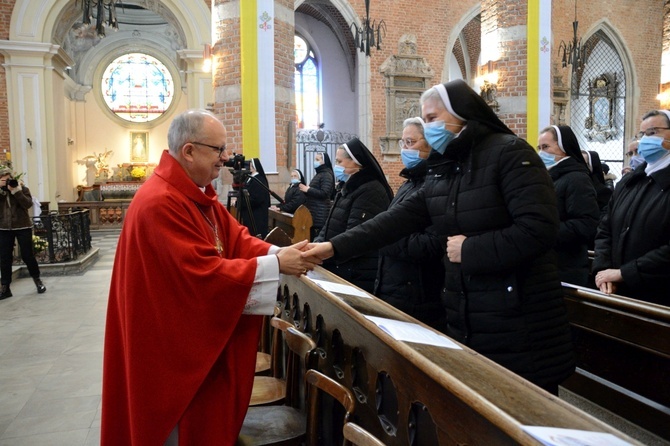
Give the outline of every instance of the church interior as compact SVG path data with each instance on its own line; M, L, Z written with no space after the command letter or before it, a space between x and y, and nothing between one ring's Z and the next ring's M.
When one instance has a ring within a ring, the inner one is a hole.
M618 178L629 163L628 147L647 111L670 108L670 0L426 0L420 3L405 0L0 0L0 165L10 165L40 201L53 213L84 200L126 209L135 192L152 173L167 145L167 130L173 117L189 109L208 109L226 126L228 152L261 159L272 191L280 193L289 185L292 168L302 169L309 184L315 154L326 151L333 160L338 146L356 136L373 152L394 191L403 183L399 141L405 119L421 115L420 94L435 84L463 78L480 95L508 127L535 147L540 130L550 125L571 125L581 146L596 152ZM388 444L452 444L468 428L505 439L501 444L540 444L519 430L524 420L510 420L495 407L525 403L507 400L490 388L482 397L463 384L457 396L466 400L444 403L452 410L463 410L470 426L448 426L458 433L409 439L396 437L397 420L378 415L383 412L400 414L396 400L369 417L383 419L373 432ZM631 444L670 444L670 432L666 424L670 402L666 387L659 408L643 427L626 422L627 414L612 416L608 410L594 409L605 422L625 431ZM403 414L416 426L440 424L415 400ZM419 364L411 376L430 376L429 390L454 378ZM214 185L222 203L232 188L233 174L224 168ZM586 429L606 425L580 421L560 402L550 410ZM295 289L304 296L309 292L299 281L289 280L283 289L287 315ZM385 395L394 382L381 380L378 389L368 389L368 395ZM96 216L102 226L106 217L117 229L122 223L121 211L112 217ZM335 311L316 300L310 302L312 311ZM668 364L667 345L646 348L662 350L663 364ZM402 361L387 366L402 375ZM8 418L0 411L0 428L9 426ZM523 385L511 379L509 389L524 390ZM0 429L0 444L19 444L3 437ZM640 397L645 408L658 404ZM410 365L414 353L401 352ZM465 377L469 365L456 372ZM355 361L345 366L355 370Z

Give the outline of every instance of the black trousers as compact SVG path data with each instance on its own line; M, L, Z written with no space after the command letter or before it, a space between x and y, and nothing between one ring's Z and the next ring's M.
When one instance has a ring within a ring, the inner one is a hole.
M0 230L0 283L3 285L9 285L12 280L12 269L14 242L15 238L19 246L22 259L28 269L30 276L34 278L40 278L40 272L38 264L33 253L32 232L31 228L16 230Z

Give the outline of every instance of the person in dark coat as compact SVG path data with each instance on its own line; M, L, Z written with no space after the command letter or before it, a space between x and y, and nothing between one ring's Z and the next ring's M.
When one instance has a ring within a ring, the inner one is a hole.
M670 110L652 110L643 116L640 128L638 152L646 161L618 182L606 213L599 225L595 243L595 257L592 265L596 285L602 292L618 294L667 306L670 305L670 132Z
M556 192L560 223L559 233L555 249L558 256L558 264L561 281L582 286L588 286L590 268L588 256L588 250L593 244L600 214L596 194L591 177L577 139L571 128L567 126L550 126L541 130L539 138L539 154L546 166L553 181Z
M316 174L310 182L309 186L303 185L299 185L300 190L305 194L307 199L306 205L311 214L313 223L312 230L312 238L316 237L325 223L332 203L332 198L335 192L335 183L332 164L328 154L324 153L317 153L314 158L314 166Z
M298 207L306 202L305 194L299 189L299 185L305 185L305 179L303 174L298 168L291 171L291 183L287 189L284 196L284 203L270 207L273 209L292 214L298 209Z
M596 193L599 209L602 217L604 213L611 197L613 190L607 186L602 164L599 155L596 151L591 151L581 150L584 159L589 170L590 177ZM589 248L593 249L593 244L591 244Z
M385 245L431 225L435 226L446 244L444 305L447 311L447 335L552 393L558 393L558 384L574 372L573 346L554 251L559 225L555 193L550 176L534 149L502 123L482 98L461 79L430 88L421 98L426 138L433 149L428 160L429 170L423 187L402 202L368 222L331 239L330 243L314 244L304 254L343 261L358 252Z
M379 249L379 265L373 294L404 312L440 331L446 331L446 315L441 300L441 292L444 282L444 269L442 265L444 250L441 240L434 228L430 227ZM423 122L421 118L409 118L404 121L402 138L399 142L401 149L401 157L405 167L399 175L407 179L399 188L389 207L394 207L423 186L428 168L426 160L431 150L423 135Z
M338 235L348 231L387 209L393 194L380 166L371 152L359 139L354 138L338 148L334 170L336 178L344 184L337 193L326 222L315 241L320 242L327 241ZM323 267L368 292L372 293L376 276L378 257L378 248L359 250L352 246L352 255L345 261L326 260Z
M242 200L238 208L242 215L241 220L242 224L249 228L250 233L262 239L268 234L269 218L268 212L270 205L270 198L268 181L261 163L258 158L253 158L250 162L250 174L244 184L249 196L249 208L244 197L238 198Z

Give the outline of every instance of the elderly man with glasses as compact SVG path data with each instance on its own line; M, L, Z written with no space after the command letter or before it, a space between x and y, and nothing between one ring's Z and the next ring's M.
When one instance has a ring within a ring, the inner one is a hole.
M101 445L153 444L158 445L197 444L233 445L237 440L251 395L262 316L273 312L280 273L298 275L312 269L315 262L302 257L299 250L307 241L281 249L254 237L232 217L220 202L210 183L217 177L228 157L225 148L226 130L216 116L204 110L191 110L178 115L168 129L168 146L152 176L142 185L130 205L118 243L110 288L104 349Z
M602 292L619 294L664 305L670 304L670 216L670 110L652 110L644 115L640 126L638 151L645 162L624 177L617 185L606 213L600 222L595 243L595 256L592 268L596 285Z

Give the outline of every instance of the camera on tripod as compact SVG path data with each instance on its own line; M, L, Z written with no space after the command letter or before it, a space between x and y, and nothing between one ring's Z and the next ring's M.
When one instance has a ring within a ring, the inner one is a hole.
M241 154L237 154L233 152L233 155L228 161L224 162L224 166L230 167L229 171L233 174L233 183L232 185L233 189L238 190L247 180L251 172L249 166L249 162L245 161L245 157Z

